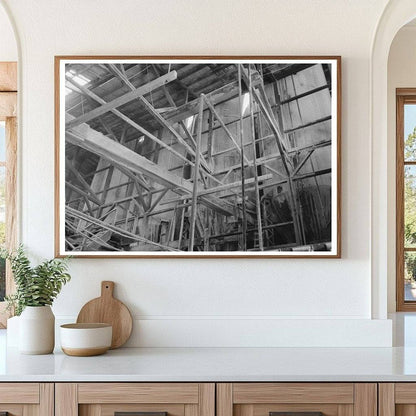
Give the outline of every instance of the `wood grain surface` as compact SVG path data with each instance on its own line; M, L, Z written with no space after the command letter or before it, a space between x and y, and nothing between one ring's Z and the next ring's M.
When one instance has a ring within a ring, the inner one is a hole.
M132 317L127 307L120 301L113 297L113 293L115 284L111 281L103 281L101 284L101 296L92 300L85 304L79 313L77 320L77 323L106 323L112 325L112 340L111 349L119 348L127 341L131 334L132 330Z
M17 62L0 62L0 91L5 92L17 92Z
M172 404L179 403L183 404L190 403L199 404L199 385L196 383L78 383L78 403L83 404L109 404L122 403L126 404L131 403L161 403Z
M349 383L235 383L233 386L233 397L234 403L248 404L265 403L337 403L344 404L354 403L354 397L353 384Z

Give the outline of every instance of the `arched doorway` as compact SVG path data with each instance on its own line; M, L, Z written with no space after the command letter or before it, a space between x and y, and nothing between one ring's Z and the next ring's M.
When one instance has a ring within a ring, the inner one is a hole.
M0 246L10 250L17 245L17 125L17 94L18 86L17 79L18 57L18 46L14 29L4 2L0 0L0 126ZM13 283L9 265L1 258L0 265L0 305L4 300L4 296L13 291ZM5 326L6 315L3 311L4 307L0 306L0 327Z
M388 100L387 86L388 78L388 58L391 44L396 34L400 28L416 17L416 3L412 0L392 0L387 5L380 19L374 38L371 54L371 95L370 99L371 111L371 137L372 151L371 164L372 186L371 222L372 294L372 319L386 319L387 315L388 271L388 261L390 253L388 247L388 231L389 217L394 216L394 212L389 211L387 203L389 197L388 182Z

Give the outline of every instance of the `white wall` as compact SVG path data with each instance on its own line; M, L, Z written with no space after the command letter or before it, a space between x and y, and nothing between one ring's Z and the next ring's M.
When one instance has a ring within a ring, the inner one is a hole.
M12 28L10 20L4 8L0 6L0 61L18 61L18 54L15 36Z
M54 117L53 56L67 54L99 55L200 54L341 55L343 59L342 200L342 234L343 258L339 260L285 260L208 260L80 259L71 261L73 279L56 302L54 309L59 318L73 319L84 302L98 294L100 280L111 279L118 283L117 295L128 305L139 322L133 344L144 345L284 345L339 345L349 341L357 345L389 345L392 329L387 321L371 321L370 222L370 110L369 69L372 37L387 0L296 0L244 0L213 0L209 2L178 0L147 1L141 0L89 0L39 0L33 3L22 0L1 0L10 8L21 39L22 55L21 89L22 93L22 163L21 167L22 240L35 256L53 257ZM350 336L351 322L356 333ZM240 337L250 331L253 337Z
M396 229L395 224L396 220L395 209L395 198L396 186L395 188L396 150L396 88L402 88L409 87L416 88L416 25L406 25L397 33L391 45L388 63L388 158L387 162L388 176L388 211L389 215L388 232L388 306L389 312L395 312L396 276L395 249L396 251L395 238Z

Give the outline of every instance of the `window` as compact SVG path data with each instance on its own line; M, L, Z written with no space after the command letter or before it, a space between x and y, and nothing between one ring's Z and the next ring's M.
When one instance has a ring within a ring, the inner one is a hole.
M397 142L396 149L397 153L396 192L397 197L396 204L396 216L397 220L396 227L397 238L396 243L397 291L396 298L398 311L416 311L416 88L414 89L397 89L397 112L396 129Z
M16 185L17 153L17 121L16 117L17 99L16 83L17 65L13 62L0 62L0 246L9 249L16 247L17 235ZM0 328L5 326L5 320L7 316L4 312L4 305L2 304L5 294L13 292L13 281L10 268L8 264L0 261Z
M5 231L6 220L5 211L5 206L6 200L5 196L6 188L6 145L5 122L0 121L0 247L4 247L6 242ZM2 259L0 259L0 301L4 300L6 285L6 272L5 261Z

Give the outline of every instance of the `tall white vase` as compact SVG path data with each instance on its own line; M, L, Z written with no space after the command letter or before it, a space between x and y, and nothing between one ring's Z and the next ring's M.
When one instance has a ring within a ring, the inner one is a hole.
M27 306L20 316L19 323L19 351L23 354L48 354L53 352L55 336L54 337L55 322L55 318L50 306L34 306L36 307Z

